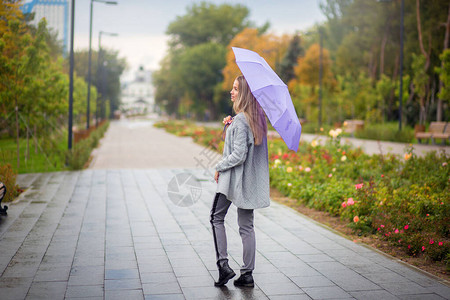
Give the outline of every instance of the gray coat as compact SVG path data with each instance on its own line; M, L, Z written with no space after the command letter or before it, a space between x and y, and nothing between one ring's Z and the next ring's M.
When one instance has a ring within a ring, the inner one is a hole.
M267 139L266 137L260 145L255 145L253 134L249 126L244 113L239 113L235 117L232 123L227 129L222 159L218 163L215 168L219 173L217 192L223 194L238 207L244 209L253 209L266 207L270 205L270 197L268 156Z

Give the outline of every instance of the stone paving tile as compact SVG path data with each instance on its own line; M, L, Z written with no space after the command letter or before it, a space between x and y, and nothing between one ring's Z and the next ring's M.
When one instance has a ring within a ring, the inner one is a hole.
M60 282L33 282L29 291L25 299L63 299L66 292L67 283L65 280Z
M144 299L143 291L140 289L136 289L134 290L107 290L105 293L105 300L121 300L125 299L130 300L140 300Z
M209 221L209 213L216 185L208 180L201 169L152 169L148 170L91 170L45 174L25 177L24 182L30 184L30 193L17 202L18 211L13 221L0 222L0 299L30 299L42 297L74 299L78 298L97 299L297 299L449 299L450 288L434 279L343 238L312 222L290 209L275 203L269 208L258 210L255 215L257 242L256 268L254 273L255 289L241 289L234 287L231 280L224 289L213 287L214 279L218 277ZM202 193L198 202L189 207L178 207L171 202L167 194L167 184L172 177L181 172L192 172L202 183ZM226 222L229 245L230 266L238 273L242 263L241 242L236 221L237 211L231 206Z
M104 292L104 288L103 285L88 285L86 286L78 285L76 286L68 286L67 288L65 297L68 298L76 298L99 297L103 297Z
M336 286L334 285L337 285L324 276L306 276L304 277L290 277L291 280L297 285L301 288L318 287Z
M449 298L444 298L439 296L435 294L422 294L420 295L407 295L399 296L399 299L406 300L438 300L447 299Z
M384 290L378 290L374 291L366 291L350 292L350 293L354 298L362 300L381 300L379 299L388 300L398 300L399 298Z
M145 296L145 300L185 300L185 298L183 294L181 293L176 293L178 294L172 293L174 294L170 294L154 295L153 294L147 295L143 295Z
M349 294L339 287L337 286L333 286L329 287L317 287L303 288L303 291L309 296L313 299L335 299L352 298L350 294Z

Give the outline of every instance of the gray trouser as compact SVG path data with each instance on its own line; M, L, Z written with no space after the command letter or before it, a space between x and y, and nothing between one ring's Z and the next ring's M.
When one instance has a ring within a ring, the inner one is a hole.
M227 213L228 209L232 202L227 199L225 195L217 193L214 200L210 216L216 252L216 258L218 262L224 260L228 259L227 248L227 241L224 220ZM254 228L253 223L253 209L245 209L237 208L239 231L242 240L243 248L243 262L244 264L241 269L241 273L245 273L254 270L255 262L255 253L256 245Z

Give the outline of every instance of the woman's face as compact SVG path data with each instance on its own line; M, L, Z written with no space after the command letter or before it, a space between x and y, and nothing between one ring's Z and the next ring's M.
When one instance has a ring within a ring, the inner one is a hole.
M237 99L239 91L239 84L237 80L235 80L233 84L232 90L230 91L231 97L231 101L233 102Z

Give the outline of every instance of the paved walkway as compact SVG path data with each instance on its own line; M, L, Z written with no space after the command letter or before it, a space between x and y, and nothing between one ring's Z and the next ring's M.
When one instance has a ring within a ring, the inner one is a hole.
M29 188L9 208L7 217L0 218L0 299L195 299L450 299L450 287L436 279L370 249L339 236L291 209L275 203L268 208L256 211L255 218L257 241L257 263L254 275L256 283L255 289L235 288L230 281L224 288L214 288L213 281L217 276L212 238L209 221L209 211L215 188L210 176L194 159L191 166L180 168L156 166L151 168L142 164L146 169L119 169L90 169L79 172L67 172L19 175L19 185ZM241 262L241 248L236 219L236 210L232 207L227 218L230 261L233 268L238 271ZM192 195L195 204L186 207L175 205L168 191L174 192L173 177L182 173L192 174L196 179L189 189L179 189L179 195ZM149 127L147 133L154 131L160 146L153 149L185 149L184 155L196 157L199 149L188 150L189 139L172 139L171 135ZM107 136L115 136L113 131L126 123L113 123ZM172 155L175 151L166 151L165 155L169 162L179 158ZM144 160L137 151L129 160ZM102 147L109 147L105 138L98 153L104 153ZM154 142L152 136L135 138ZM118 149L117 154L123 158L123 151ZM158 157L152 153L145 153L150 157ZM116 160L111 152L111 162Z

